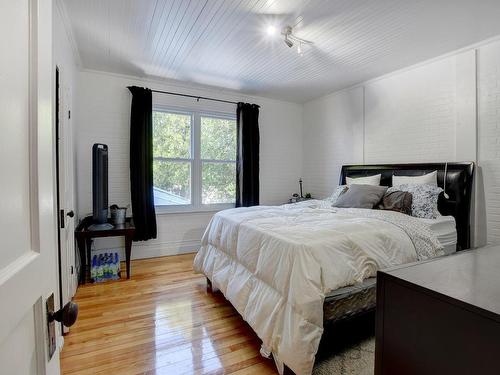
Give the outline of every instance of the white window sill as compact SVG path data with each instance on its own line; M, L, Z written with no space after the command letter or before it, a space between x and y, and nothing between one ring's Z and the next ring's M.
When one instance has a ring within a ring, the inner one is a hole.
M213 213L227 209L236 207L234 204L223 204L221 205L215 205L203 207L183 206L155 206L155 211L156 215L182 214L203 213Z

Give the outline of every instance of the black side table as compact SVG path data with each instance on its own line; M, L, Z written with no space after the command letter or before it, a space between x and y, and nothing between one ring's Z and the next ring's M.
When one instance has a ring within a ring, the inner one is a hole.
M112 237L125 236L125 247L126 263L127 279L130 279L130 262L132 243L135 231L135 227L132 218L127 218L125 224L114 225L112 229L92 231L87 228L92 224L92 217L88 216L79 224L75 230L75 235L80 256L81 265L79 279L81 284L85 284L87 274L90 279L91 255L91 243L93 238Z

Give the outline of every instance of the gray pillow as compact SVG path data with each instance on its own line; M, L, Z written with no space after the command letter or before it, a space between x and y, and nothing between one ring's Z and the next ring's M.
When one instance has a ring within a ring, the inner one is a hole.
M402 191L397 190L397 188L389 188L378 205L376 207L377 209L386 210L390 210L403 213L408 215L412 215L412 194L408 192Z
M366 185L358 185L354 184L349 186L349 190L341 195L333 205L334 207L345 208L364 208L371 209L379 203L387 190L387 187L382 186Z

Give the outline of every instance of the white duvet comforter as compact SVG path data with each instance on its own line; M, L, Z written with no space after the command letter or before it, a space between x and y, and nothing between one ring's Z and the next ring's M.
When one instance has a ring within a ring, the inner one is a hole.
M325 294L338 288L361 282L366 278L375 276L379 269L440 255L442 248L433 234L416 218L390 211L355 209L333 209L323 201L309 201L301 204L275 207L265 206L231 209L219 212L212 219L202 239L202 246L193 262L195 270L206 275L234 306L262 340L264 350L272 352L277 361L285 364L298 375L311 373L323 328L323 304Z

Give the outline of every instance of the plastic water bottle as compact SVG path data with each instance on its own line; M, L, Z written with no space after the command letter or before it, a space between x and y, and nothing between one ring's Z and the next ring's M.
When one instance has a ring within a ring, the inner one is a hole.
M100 256L99 254L97 269L96 281L99 282L103 281L103 270L104 272L103 265L103 258L102 253Z
M119 279L118 274L118 267L117 260L118 254L116 253L113 254L112 253L110 258L111 263L112 279L115 280Z
M97 257L95 254L92 259L91 268L91 280L94 282L96 282L97 272Z
M115 253L115 260L116 266L117 272L116 270L117 276L117 278L120 278L120 269L121 265L118 253Z
M107 253L104 253L102 257L102 264L103 272L103 276L102 277L104 282L107 278L108 271L107 262Z
M109 254L105 254L107 255L106 260L106 265L107 273L106 278L108 279L112 279L113 275L112 262L112 255L110 252Z

